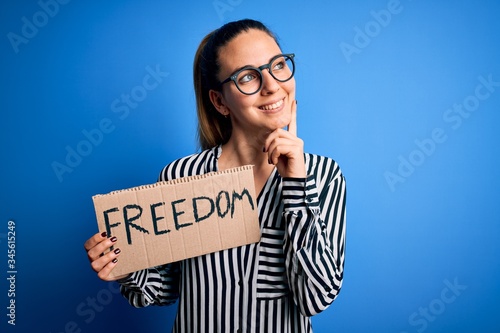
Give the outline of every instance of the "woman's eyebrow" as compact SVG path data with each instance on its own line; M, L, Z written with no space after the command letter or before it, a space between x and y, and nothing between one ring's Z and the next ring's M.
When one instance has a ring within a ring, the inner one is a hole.
M282 53L278 53L270 58L266 64L263 64L259 66L249 65L248 64L240 67L231 72L230 76L234 75L237 72L243 69L252 68L259 68L260 66L269 64L270 61L277 56L281 54Z
M232 71L230 75L232 76L233 75L237 72L244 69L253 68L257 68L256 66L250 65L245 65L243 66L238 68L233 71Z

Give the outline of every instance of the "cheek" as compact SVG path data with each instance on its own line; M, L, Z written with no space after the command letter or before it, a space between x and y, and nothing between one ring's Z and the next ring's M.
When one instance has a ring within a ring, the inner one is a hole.
M295 88L296 90L295 78L292 78L291 80L284 83L285 85L284 87L287 92L292 98L293 99L295 99Z
M226 99L228 107L231 109L243 109L251 107L255 104L257 99L255 95L245 95L238 91L234 92L232 91L226 95Z

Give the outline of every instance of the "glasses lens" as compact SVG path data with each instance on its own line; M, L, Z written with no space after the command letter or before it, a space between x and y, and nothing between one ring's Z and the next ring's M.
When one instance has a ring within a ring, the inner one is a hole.
M271 73L276 80L283 82L289 80L293 76L294 70L294 64L291 58L287 56L280 56L273 61L270 67Z
M236 79L236 83L238 87L243 93L248 94L252 94L256 92L260 89L262 79L261 75L258 70L252 69L246 69L239 73Z

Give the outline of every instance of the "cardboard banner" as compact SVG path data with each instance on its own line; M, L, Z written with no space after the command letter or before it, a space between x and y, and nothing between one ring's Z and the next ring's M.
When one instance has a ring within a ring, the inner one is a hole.
M106 231L109 236L116 236L118 240L115 246L122 250L118 263L110 276L115 277L143 269L260 241L260 231L253 175L253 166L249 165L214 173L181 178L163 182L126 189L92 197L96 213L99 231Z

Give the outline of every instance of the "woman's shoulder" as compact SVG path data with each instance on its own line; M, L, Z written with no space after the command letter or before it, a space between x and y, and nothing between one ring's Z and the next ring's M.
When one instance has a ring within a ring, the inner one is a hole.
M305 158L306 170L309 175L316 175L317 179L319 177L321 178L325 177L330 178L344 177L341 169L338 163L334 159L329 157L311 153L304 153Z
M172 161L164 167L160 173L158 180L161 181L165 181L178 178L202 174L215 170L217 157L217 146L200 152L185 156Z

